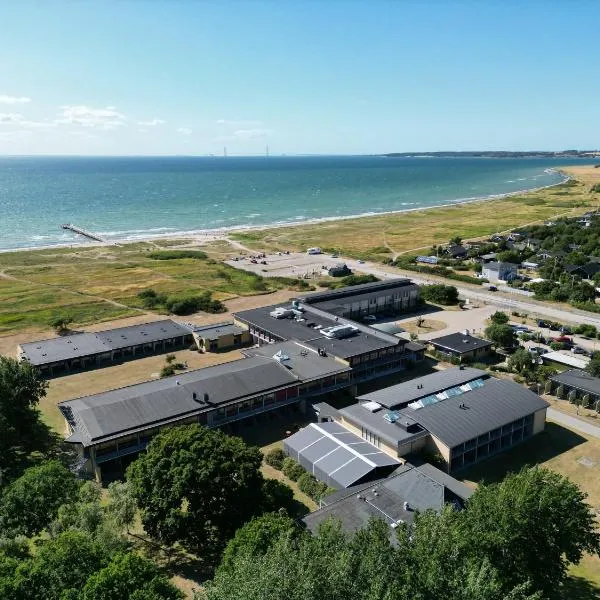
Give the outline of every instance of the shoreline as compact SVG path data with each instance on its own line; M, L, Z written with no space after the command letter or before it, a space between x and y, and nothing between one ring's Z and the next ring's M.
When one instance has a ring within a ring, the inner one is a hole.
M496 200L501 200L517 196L530 194L562 185L574 178L559 167L545 169L546 172L558 173L563 177L562 181L543 186L499 194L452 200L443 203L430 206L400 209L378 212L369 212L352 215L323 217L287 222L275 222L271 224L251 225L241 225L211 229L204 229L185 231L171 231L164 233L110 240L104 242L86 241L76 241L72 243L62 243L34 246L0 249L0 254L24 251L40 251L70 248L88 248L118 246L136 243L178 239L187 240L195 240L200 244L229 239L229 235L233 233L247 232L315 225L339 221L357 220L367 218L410 213L465 205Z

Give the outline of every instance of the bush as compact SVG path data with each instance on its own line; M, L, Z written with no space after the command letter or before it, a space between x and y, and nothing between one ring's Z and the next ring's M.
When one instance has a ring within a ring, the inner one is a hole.
M193 259L206 259L207 257L206 253L198 250L162 250L160 251L155 251L148 254L148 258L155 260L169 260L184 259L188 258Z
M300 490L317 502L328 492L328 486L324 483L319 481L311 474L306 472L300 476L297 483Z
M457 287L440 284L435 284L433 285L429 285L421 286L420 293L422 299L432 302L444 305L450 305L457 304L458 300L458 292Z
M505 313L501 311L497 311L491 315L490 319L493 323L500 324L504 324L508 323L509 319L508 315Z
M160 378L163 378L171 376L175 374L176 372L175 366L171 364L168 364L163 367L160 372Z
M266 454L264 459L267 464L272 467L278 470L282 470L283 466L283 463L286 458L284 451L280 448L274 448Z
M285 476L292 481L297 481L302 474L305 473L305 469L293 459L290 457L286 457L282 464L282 471Z

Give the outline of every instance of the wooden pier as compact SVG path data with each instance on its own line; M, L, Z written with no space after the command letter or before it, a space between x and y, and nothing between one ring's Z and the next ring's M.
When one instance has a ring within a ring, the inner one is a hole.
M95 234L77 226L69 223L61 225L62 229L69 230L75 233L83 236L95 241L106 243L108 241L103 238Z

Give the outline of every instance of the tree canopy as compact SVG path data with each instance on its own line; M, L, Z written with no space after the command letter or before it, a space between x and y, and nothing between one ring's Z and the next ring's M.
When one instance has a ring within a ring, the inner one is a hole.
M496 311L491 315L490 319L492 323L499 324L504 324L508 323L509 319L508 315L505 312L501 311Z
M587 365L585 369L588 373L594 377L600 377L600 353L595 353L592 358Z
M37 405L46 394L47 382L39 378L34 368L27 361L18 361L12 358L0 356L0 488L5 483L19 474L33 452L49 450L53 440L48 428L41 420Z
M423 300L445 305L452 305L458 303L458 289L454 286L439 284L434 284L432 285L425 285L420 287L420 295Z
M514 331L509 325L493 323L487 327L484 332L485 337L499 347L506 348L512 347L515 343L516 339Z
M136 501L141 510L142 523L149 534L169 544L179 541L186 549L208 557L212 553L219 554L238 528L261 510L263 498L263 479L260 469L262 457L258 449L246 445L240 438L228 436L222 432L197 425L190 425L165 430L154 438L145 452L128 469L127 478Z
M49 461L40 466L27 469L24 474L5 488L0 499L0 534L11 536L20 535L31 536L40 532L48 526L52 520L56 518L60 506L75 498L78 490L78 482L72 473L57 461Z

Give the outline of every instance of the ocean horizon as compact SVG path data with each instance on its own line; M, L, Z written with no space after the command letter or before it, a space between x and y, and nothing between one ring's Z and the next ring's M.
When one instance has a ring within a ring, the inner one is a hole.
M565 178L555 168L577 164L593 164L598 159L427 157L342 156L299 156L243 157L196 157L192 156L150 157L90 157L60 156L0 157L0 250L86 243L85 239L60 227L64 223L72 223L111 241L129 241L203 231L223 231L248 227L293 224L426 208L501 196L557 184Z

